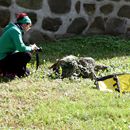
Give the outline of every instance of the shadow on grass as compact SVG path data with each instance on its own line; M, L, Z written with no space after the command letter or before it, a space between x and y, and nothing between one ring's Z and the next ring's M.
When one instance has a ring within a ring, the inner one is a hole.
M130 54L130 42L128 39L115 36L110 36L104 35L106 36L97 36L79 37L71 38L66 39L58 40L54 42L47 42L42 44L44 52L42 53L40 57L43 59L47 60L45 61L55 62L57 58L58 59L61 58L67 55L71 55L87 57L91 57L97 60L107 58L118 57L122 56L126 56Z

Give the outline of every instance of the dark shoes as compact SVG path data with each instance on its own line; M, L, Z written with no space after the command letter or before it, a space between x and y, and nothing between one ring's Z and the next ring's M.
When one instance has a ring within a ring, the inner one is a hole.
M13 79L17 76L16 75L15 73L6 73L4 77L8 78L9 79Z
M29 76L30 74L30 70L27 68L26 67L25 76Z
M22 70L16 73L8 72L0 73L0 77L4 77L9 79L13 79L17 77L22 78L22 77L26 77L30 75L30 73L29 69L26 69L26 71L24 70Z
M23 69L20 71L16 73L18 74L16 74L19 78L26 77L30 75L30 73L29 69L25 68L27 69Z

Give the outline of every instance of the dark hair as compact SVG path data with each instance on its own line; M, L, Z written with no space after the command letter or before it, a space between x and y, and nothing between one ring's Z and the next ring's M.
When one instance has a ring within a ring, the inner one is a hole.
M29 16L25 13L19 13L18 15L17 13L16 20L18 21L22 19L26 16Z

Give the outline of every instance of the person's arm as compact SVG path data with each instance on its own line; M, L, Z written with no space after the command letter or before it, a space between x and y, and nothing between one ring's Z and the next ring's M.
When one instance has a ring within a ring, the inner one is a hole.
M23 41L22 36L22 34L18 31L14 29L12 30L11 30L10 34L14 44L15 44L16 50L18 50L20 52L25 52L32 51L32 47L30 46L26 46Z

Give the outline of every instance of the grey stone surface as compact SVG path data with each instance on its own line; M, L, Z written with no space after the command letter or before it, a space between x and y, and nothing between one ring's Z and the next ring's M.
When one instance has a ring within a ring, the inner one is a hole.
M81 18L78 18L74 19L68 28L67 33L78 34L82 33L85 28L86 28L88 24L86 20L85 19L80 17Z
M15 22L15 17L17 13L24 12L28 13L29 16L32 20L33 25L32 28L32 32L34 31L36 35L35 29L42 33L44 38L47 39L55 39L59 37L61 38L65 36L70 37L78 34L79 35L86 35L90 33L97 34L104 34L104 30L105 30L105 34L112 34L119 35L121 34L130 35L129 31L130 19L130 0L0 0L0 28L2 28L6 26L6 25L9 21L14 22ZM26 35L26 39L30 40L30 37ZM41 39L41 34L40 36L38 32L37 38L39 35L39 39Z
M88 30L88 33L91 34L96 34L103 33L101 34L105 33L105 28L104 19L101 17L96 17L94 21L90 26Z
M0 0L0 5L8 7L11 5L11 0Z
M75 9L78 14L80 11L81 2L80 1L77 1L76 5L75 3Z
M117 2L121 0L109 0L112 1L116 1Z
M16 0L16 2L18 5L28 9L32 9L36 10L41 8L42 6L42 0Z
M84 9L87 14L89 15L93 15L94 14L96 9L96 5L94 4L85 4L87 3L83 4Z
M119 11L118 14L118 16L123 17L130 18L130 6L126 5L124 6L122 6Z
M42 27L45 31L46 30L54 32L57 31L62 24L62 22L60 18L52 18L46 17L48 18L44 18L42 25Z
M39 44L41 42L45 41L44 34L41 32L37 30L34 30L34 31L30 33L30 37L29 40L31 44L35 44L33 43Z
M48 0L48 2L50 9L53 13L60 14L68 13L70 11L71 5L71 0Z
M31 20L33 25L37 22L37 14L32 12L28 12L28 16L29 16Z
M106 25L106 33L109 34L115 35L120 34L125 34L126 32L126 27L127 21L125 19L115 18L111 18L107 20Z
M0 9L0 27L2 27L2 28L6 26L10 20L10 13L8 9ZM4 15L3 16L3 14L4 14Z
M112 12L114 7L112 4L105 4L107 5L102 5L104 6L100 7L100 11L105 14L108 14Z

